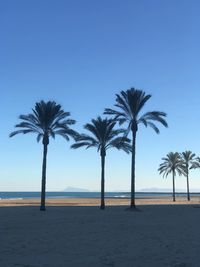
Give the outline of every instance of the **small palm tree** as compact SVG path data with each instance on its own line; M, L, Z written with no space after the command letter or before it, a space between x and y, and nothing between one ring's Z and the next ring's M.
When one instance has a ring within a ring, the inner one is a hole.
M77 133L68 126L75 123L75 120L69 119L70 113L63 110L60 105L53 101L43 102L45 101L40 101L35 104L35 108L33 109L31 114L25 115L20 115L19 119L23 121L18 124L14 126L20 129L11 133L10 137L16 136L14 135L23 133L21 134L33 133L37 134L37 139L38 143L42 138L43 148L43 153L42 176L41 201L40 210L45 210L45 201L46 179L46 170L47 154L47 150L49 142L49 138L51 137L55 138L56 135L60 135L68 141L69 141L69 137L75 137Z
M104 193L105 189L105 163L106 151L110 148L115 148L119 150L123 150L127 153L129 153L131 149L131 147L129 144L130 140L127 137L123 136L119 136L120 133L124 133L124 129L119 129L115 130L114 128L116 124L116 122L112 120L107 118L103 119L100 117L96 118L98 119L93 119L92 118L91 123L87 123L84 127L86 130L90 132L90 135L82 134L78 137L77 138L76 143L75 143L70 147L76 149L84 146L87 148L85 149L92 147L96 147L98 152L100 153L101 161L101 203L100 207L101 209L105 209Z
M140 115L143 108L146 103L151 97L151 95L146 95L142 90L138 90L134 88L132 88L126 91L121 91L121 93L116 95L116 102L115 106L120 110L115 110L107 108L104 113L107 114L114 115L114 119L118 121L121 126L124 122L128 123L126 134L128 134L131 130L132 134L132 153L131 176L131 199L130 208L135 208L135 165L136 143L136 136L138 129L139 124L143 124L147 127L148 126L152 128L157 133L159 133L159 129L154 122L158 122L167 127L167 123L164 118L166 117L166 113L158 111L154 111L148 112L142 115Z
M172 173L173 191L173 201L175 201L175 177L177 174L182 175L182 174L185 175L185 169L183 163L183 161L179 153L177 152L171 152L167 154L166 157L162 158L163 162L164 163L161 163L158 170L160 175L161 174L163 173L163 177L167 177L170 173Z
M182 160L185 168L185 174L187 181L187 197L188 201L190 201L190 197L189 184L189 170L195 168L197 166L198 162L197 158L196 157L195 153L193 153L190 151L186 151L181 153Z

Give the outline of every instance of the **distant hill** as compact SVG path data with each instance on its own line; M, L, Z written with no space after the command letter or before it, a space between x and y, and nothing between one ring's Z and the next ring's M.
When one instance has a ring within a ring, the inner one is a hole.
M91 192L87 189L80 188L74 187L69 186L62 191L67 192Z

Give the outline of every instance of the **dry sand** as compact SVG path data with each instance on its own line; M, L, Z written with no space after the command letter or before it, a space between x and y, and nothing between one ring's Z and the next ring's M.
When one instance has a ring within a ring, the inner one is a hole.
M193 204L200 204L200 196L192 196L190 202L186 201L186 197L185 197L180 196L176 197L176 202L173 202L171 197L153 197L137 198L136 200L136 204L139 205L150 205L171 204L175 205L178 204L190 205ZM100 205L100 199L98 198L50 198L46 199L46 205L49 206L96 206ZM11 200L3 199L0 200L0 206L31 206L40 205L40 201L39 197L34 199L15 199ZM128 198L106 198L106 205L111 206L115 205L113 206L129 205L130 201Z
M107 266L120 267L200 267L200 204L194 204L199 202L198 198L189 205L175 205L167 199L165 200L168 205L152 205L153 200L138 200L138 204L146 201L149 205L139 205L140 212L131 212L126 210L126 206L109 206L103 211L96 206L78 206L79 200L72 199L71 206L67 199L68 204L63 199L65 206L48 206L46 212L41 212L37 206L25 206L18 204L20 206L4 206L0 207L0 267L95 267ZM53 205L58 205L55 200L48 200L49 204L52 201ZM177 203L184 203L180 198ZM160 202L164 204L163 198Z

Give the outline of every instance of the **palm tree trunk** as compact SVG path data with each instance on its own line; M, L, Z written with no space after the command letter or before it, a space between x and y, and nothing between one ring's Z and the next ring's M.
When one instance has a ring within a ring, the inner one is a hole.
M132 154L131 171L131 199L130 208L134 208L136 207L135 202L135 157L136 151L135 147L136 141L136 132L132 131Z
M190 201L190 197L189 186L189 176L187 172L187 197L188 201Z
M43 144L43 157L42 172L42 177L41 192L41 203L40 210L45 211L45 198L46 182L46 170L47 154L47 149L48 145L47 144Z
M105 192L104 194L105 190L105 155L101 155L101 204L100 209L105 209L105 203L104 196Z
M175 196L175 172L173 170L173 201L175 202L176 201Z

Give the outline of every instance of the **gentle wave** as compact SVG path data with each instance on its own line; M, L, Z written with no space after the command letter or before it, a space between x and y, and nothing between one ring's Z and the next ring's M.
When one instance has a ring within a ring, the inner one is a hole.
M5 199L12 200L23 200L23 198L7 198ZM0 198L1 200L3 199L1 198Z
M115 195L114 198L128 198L130 196L126 195Z

